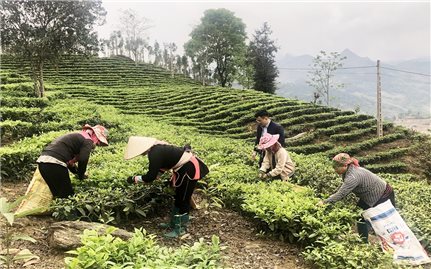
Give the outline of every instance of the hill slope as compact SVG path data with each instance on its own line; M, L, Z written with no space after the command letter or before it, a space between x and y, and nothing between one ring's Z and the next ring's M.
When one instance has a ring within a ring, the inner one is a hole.
M141 114L155 117L168 123L195 127L200 133L243 139L253 144L255 129L253 113L260 109L268 109L274 116L274 120L282 124L285 128L287 140L287 149L294 152L308 154L321 153L329 158L339 152L346 152L359 158L363 165L375 172L403 173L410 172L431 178L431 164L422 151L425 138L407 130L388 123L384 125L384 137L376 138L376 120L370 116L323 106L315 106L309 103L249 90L230 89L217 87L204 87L189 79L178 75L174 77L164 70L147 65L137 65L122 58L96 58L86 59L69 56L57 66L47 68L45 80L51 85L61 85L68 94L76 98L90 99L100 104L113 105L125 114ZM15 70L23 65L9 57L4 55L2 68ZM3 119L13 119L8 116L8 110L3 110ZM25 69L20 69L23 74L29 71Z
M384 256L376 245L363 245L352 232L352 226L358 214L350 204L337 204L332 208L316 207L317 200L333 192L341 181L333 171L328 157L345 141L345 136L359 136L354 132L348 132L355 127L361 137L353 139L352 146L341 149L363 153L369 150L375 152L374 158L388 160L380 164L386 168L391 167L398 173L406 164L393 161L393 155L418 161L410 152L415 145L412 134L404 130L386 126L391 134L381 139L368 139L361 126L375 123L370 117L323 107L315 107L305 103L255 92L197 86L187 79L178 82L168 76L155 82L137 78L136 85L127 86L125 82L111 87L101 86L117 73L117 68L106 68L96 76L90 69L101 67L111 59L91 59L91 67L80 77L93 78L82 82L74 75L79 73L81 59L62 65L68 75L60 75L54 68L46 71L51 75L47 99L28 98L32 91L27 77L19 74L14 62L10 61L10 71L2 70L2 78L9 83L2 85L2 100L6 100L2 113L8 120L4 134L10 138L10 145L0 148L2 163L2 177L13 180L32 173L34 161L45 144L61 134L79 128L84 123L105 125L110 131L110 146L97 149L92 155L89 170L91 175L86 181L74 181L76 195L63 200L55 200L53 207L55 217L61 219L76 219L109 222L119 225L134 219L133 227L152 227L147 223L159 220L149 214L162 211L159 204L167 206L167 198L161 180L152 184L130 185L124 180L128 175L143 173L147 158L137 158L128 162L122 161L125 143L130 135L154 136L177 145L191 143L195 152L209 164L211 172L203 183L208 204L193 223L192 243L200 233L199 221L203 221L205 231L218 234L225 244L239 242L226 240L226 231L222 228L231 229L223 222L215 222L211 218L227 218L225 214L207 218L205 211L221 203L240 212L254 221L251 227L258 227L262 235L268 233L308 248L302 252L306 260L320 268L382 268L391 266L390 256ZM279 116L289 134L304 133L299 139L289 141L289 150L307 153L308 155L290 153L297 166L297 171L291 181L303 187L280 181L263 182L256 177L256 165L246 160L252 148L253 132L253 111L266 106ZM429 240L431 231L428 219L431 191L430 185L423 181L413 182L413 178L407 175L385 175L381 177L391 183L397 194L397 207L426 249L431 247ZM123 72L125 77L142 67L131 65ZM423 150L425 157L429 153L423 143L415 151ZM252 258L250 267L262 267ZM243 250L248 253L255 245L246 245ZM114 66L121 68L121 61L114 60ZM110 245L101 240L102 244L100 249ZM114 261L117 253L111 251ZM320 150L321 154L308 154ZM237 267L235 261L228 264Z
M430 74L430 59L418 59L403 62L393 63L381 62L382 104L382 111L384 117L391 120L408 115L415 116L430 117L430 113L429 109L431 101L429 93L431 78L426 76L396 71L394 69L411 71L426 74ZM343 88L335 90L331 93L331 105L345 109L354 109L358 107L365 113L372 115L376 115L376 62L366 57L361 57L347 49L340 54L347 58L343 61L344 67L369 67L367 68L357 68L339 69L335 74L335 81L345 84ZM278 61L280 72L279 80L281 85L276 93L282 96L299 98L302 100L312 100L314 89L307 85L308 75L309 69L311 65L313 57L309 55L295 56L288 55ZM303 70L292 69L290 68L299 68ZM289 69L282 69L288 67Z

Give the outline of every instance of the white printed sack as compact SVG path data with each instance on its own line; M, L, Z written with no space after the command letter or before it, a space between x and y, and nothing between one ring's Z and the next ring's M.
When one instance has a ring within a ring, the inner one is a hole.
M393 258L396 263L405 263L413 265L418 265L428 263L430 263L431 261L426 252L410 229L393 206L389 199L385 202L380 204L375 207L365 210L362 214L365 220L371 224L377 236L379 236L383 251L388 251L393 252Z

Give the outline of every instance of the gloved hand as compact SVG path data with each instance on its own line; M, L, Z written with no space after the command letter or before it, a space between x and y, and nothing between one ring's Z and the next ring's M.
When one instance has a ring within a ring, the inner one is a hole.
M86 173L83 175L75 174L76 178L80 179L81 180L87 179L88 178L88 174Z
M75 165L72 165L68 166L69 171L74 174L77 174L78 172L77 166Z
M185 144L183 148L183 150L187 152L191 152L192 150L192 148L190 144Z
M131 184L134 183L135 183L134 178L134 176L129 176L127 179L127 183Z
M127 179L127 183L132 184L136 184L140 182L143 182L142 177L143 176L129 176Z

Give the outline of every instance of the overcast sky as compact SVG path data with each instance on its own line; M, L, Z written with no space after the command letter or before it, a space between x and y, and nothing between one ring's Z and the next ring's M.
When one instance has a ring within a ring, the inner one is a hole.
M359 55L373 60L392 61L430 57L430 1L414 2L344 2L264 1L173 1L167 2L103 0L103 5L107 11L106 24L98 29L101 37L107 38L112 31L119 28L118 22L121 11L130 8L137 11L140 15L150 20L153 27L147 31L152 45L156 39L159 43L168 42L175 42L179 48L178 52L182 53L183 44L190 39L189 35L194 26L198 25L206 9L225 8L234 12L236 17L241 18L245 25L249 38L256 29L260 28L265 21L269 23L273 31L272 38L276 40L280 48L278 57L288 54L296 56L306 54L314 56L321 50L340 52L347 48Z

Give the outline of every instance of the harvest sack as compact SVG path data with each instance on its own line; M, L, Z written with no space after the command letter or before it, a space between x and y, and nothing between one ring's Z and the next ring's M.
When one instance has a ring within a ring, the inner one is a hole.
M430 263L431 261L426 252L410 229L393 206L390 200L387 201L369 209L365 210L362 214L365 220L371 224L376 234L380 238L382 250L393 252L393 258L396 263L407 263L412 265L416 265Z
M40 214L47 213L50 204L53 199L53 196L48 186L37 168L29 185L25 194L25 198L18 207L14 215L21 215Z

